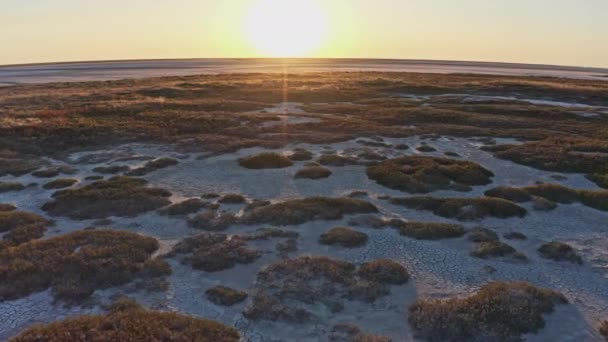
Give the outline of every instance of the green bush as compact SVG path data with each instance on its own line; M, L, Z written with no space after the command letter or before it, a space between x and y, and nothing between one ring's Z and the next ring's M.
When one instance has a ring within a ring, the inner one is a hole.
M319 239L319 243L326 245L337 245L349 248L360 247L366 244L368 240L367 234L353 230L354 229L343 227L337 227L331 229L327 232L321 235Z
M225 230L234 224L238 223L238 218L232 213L219 213L213 210L210 210L196 215L187 220L190 227L203 230L212 232Z
M252 169L276 169L289 167L293 165L293 162L288 158L280 154L275 153L271 152L262 153L244 158L239 159L239 165L245 168Z

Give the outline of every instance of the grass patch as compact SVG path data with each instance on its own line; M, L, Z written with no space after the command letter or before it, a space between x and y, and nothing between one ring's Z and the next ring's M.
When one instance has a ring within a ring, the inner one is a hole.
M503 234L504 238L511 240L526 240L527 238L528 237L524 234L519 232L511 232Z
M481 219L487 217L507 218L516 217L522 217L527 214L527 210L512 202L502 199L489 197L477 198L443 198L424 196L417 196L405 198L393 198L390 200L392 204L405 206L411 209L424 210L432 211L435 214L442 217L453 218L464 221L470 220Z
M217 305L227 306L231 306L241 302L245 300L248 296L246 292L237 290L227 287L219 285L221 286L216 286L207 290L205 293L208 300Z
M210 272L216 272L232 268L237 264L249 264L257 260L262 255L259 251L248 248L245 240L234 237L230 239L224 234L210 234L206 233L194 237L186 238L176 245L171 253L171 257L175 255L180 257L182 263L187 264L195 269Z
M105 166L95 167L92 171L97 173L106 174L115 174L119 173L128 172L130 169L130 167L126 165L116 165L112 166Z
M409 156L389 160L367 167L367 174L369 178L384 186L394 189L412 193L426 193L443 189L460 190L464 187L490 184L493 173L473 162L441 158Z
M41 238L51 222L44 218L36 214L28 212L15 211L15 206L11 207L6 207L7 210L0 210L0 233L5 233L2 243L0 245L0 249L21 244L32 240Z
M388 223L398 230L401 235L420 240L434 240L456 238L463 236L465 233L464 227L462 225L442 223L393 220Z
M436 152L437 150L433 147L429 145L421 145L417 147L416 146L416 150L420 152Z
M308 161L313 159L313 153L307 150L303 149L294 149L293 153L288 157L290 160L295 161Z
M246 202L246 198L243 196L239 194L229 194L222 196L218 201L219 203L230 204L241 204Z
M397 285L404 284L409 280L409 275L406 269L398 262L388 259L379 259L362 264L358 272L360 277L373 281L388 284L393 284Z
M512 247L504 243L497 240L491 241L486 241L478 243L471 252L470 254L475 257L484 259L509 256L513 256L517 251Z
M319 166L311 166L298 170L294 177L294 178L299 179L305 178L306 179L319 179L331 177L332 173L329 169Z
M350 341L355 342L391 342L392 340L388 337L377 335L370 334L364 331L360 328L355 325L347 323L341 323L333 326L331 331L329 335L329 341L334 342L346 342Z
M27 174L39 168L40 168L41 164L33 160L25 159L0 158L0 177L4 176L9 175L17 177Z
M165 157L159 158L148 162L141 167L133 169L125 173L128 176L143 176L158 170L170 167L178 164L178 161L176 159Z
M271 152L266 152L240 159L239 160L239 165L245 168L252 169L277 169L289 167L293 165L293 162L288 158L280 154Z
M109 216L133 217L145 212L157 209L170 204L168 198L171 193L163 189L146 187L147 181L123 176L95 182L85 186L75 189L62 190L53 194L53 200L43 205L42 209L52 215L61 216L67 216L73 219L94 219L105 218Z
M232 225L238 223L238 218L234 214L230 213L220 213L214 210L210 210L197 215L196 215L188 220L188 224L193 228L199 229L212 232L217 231L222 231L226 229Z
M351 157L342 156L335 154L324 154L318 159L318 163L321 165L327 166L342 167L350 165L357 165L358 161Z
M296 225L315 220L337 220L342 218L346 215L371 213L375 213L379 210L371 203L357 199L346 198L309 197L311 198L289 200L257 208L247 212L243 215L242 222L248 224Z
M42 187L45 189L60 189L69 187L79 182L75 179L65 179L61 178L63 179L56 179L47 183Z
M169 312L149 311L131 301L123 300L113 305L109 313L101 315L91 315L81 316L43 325L36 325L27 329L11 339L12 342L69 341L79 340L84 341L185 341L208 342L238 342L241 338L237 330L215 321Z
M25 187L23 184L15 182L0 182L0 193L9 192L13 192L20 191L25 189Z
M16 207L13 205L12 204L0 203L0 212L5 212L12 211L16 210Z
M468 232L468 237L469 241L475 242L477 243L481 242L485 242L498 241L499 239L497 233L492 230L486 228L478 227L479 228L475 228Z
M327 232L323 234L319 237L319 243L326 245L337 245L348 248L360 247L365 245L368 240L367 234L353 230L354 229L343 227L337 227L331 229Z
M158 211L160 215L173 216L180 216L192 214L197 212L200 210L209 206L209 203L196 198L191 198L178 203L173 204L169 206Z
M416 332L418 336L430 341L462 341L478 339L483 340L497 340L514 341L521 340L522 335L537 332L544 327L543 315L553 312L555 305L568 303L563 295L547 289L538 288L528 283L520 282L493 282L484 286L474 295L463 298L435 299L424 299L416 301L409 309L409 323Z
M572 262L578 264L582 264L583 260L569 244L556 241L543 244L538 250L542 257L553 260L558 261L565 261Z
M85 230L43 240L35 240L13 247L0 250L0 299L7 300L21 298L46 289L51 288L55 298L67 302L79 302L90 297L96 289L102 289L125 284L137 278L146 277L151 256L158 248L158 243L155 239L128 232L109 230Z
M607 188L608 190L608 173L595 173L593 174L587 175L587 178L598 185L599 186L603 188Z

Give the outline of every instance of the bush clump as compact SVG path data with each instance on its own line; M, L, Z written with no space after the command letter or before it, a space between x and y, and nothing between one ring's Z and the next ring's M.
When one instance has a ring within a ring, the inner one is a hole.
M347 323L341 323L333 326L331 331L329 335L329 341L334 342L391 342L392 340L388 337L377 335L373 335L363 331L363 330L355 325Z
M42 209L52 215L61 216L67 216L73 219L94 219L105 218L109 216L132 217L142 213L160 208L170 204L168 198L172 194L164 189L146 187L147 181L140 179L121 176L99 181L74 189L61 190L53 194L53 200L43 205Z
M511 240L526 240L527 238L528 237L524 234L519 232L510 232L505 234L504 233L504 238Z
M599 186L603 188L607 188L608 190L608 173L595 173L593 174L587 175L587 178L598 185Z
M319 158L318 163L322 165L327 166L342 167L350 165L357 165L358 161L352 157L348 157L335 154L324 154Z
M468 237L469 241L475 242L477 243L481 242L485 242L498 241L499 239L498 234L492 230L491 230L487 228L480 227L472 229L468 234Z
M0 182L0 193L9 192L20 191L25 189L25 187L23 184L15 182Z
M313 153L307 150L303 149L294 149L293 153L288 157L290 160L295 161L308 161L312 159L313 157Z
M539 288L524 282L493 282L484 286L474 295L464 298L434 299L424 299L416 301L409 309L409 323L420 337L430 341L451 341L484 340L516 341L521 339L521 335L536 332L544 327L543 315L553 312L555 305L568 303L563 295L551 290Z
M276 169L289 167L293 165L293 162L288 158L280 154L271 152L266 152L240 159L238 161L240 166L250 169Z
M191 198L178 203L173 204L169 206L158 211L160 215L173 216L179 216L191 214L197 212L203 208L205 208L210 204L206 202L196 198Z
M305 178L306 179L319 179L331 177L332 173L329 169L319 166L310 166L299 170L295 175L294 178L299 179Z
M404 221L398 220L393 220L388 223L398 230L401 235L420 240L435 240L461 237L465 234L465 230L463 226L454 224L431 222Z
M0 299L5 300L21 298L33 293L50 288L57 299L69 302L78 302L91 296L95 290L121 285L140 277L146 277L146 263L158 248L158 243L156 239L132 233L112 230L85 230L43 240L34 240L15 247L0 250Z
M443 189L462 190L472 186L490 184L493 173L473 162L441 158L413 156L408 156L385 161L367 168L367 174L369 178L384 186L394 189L412 193L426 193Z
M199 229L212 232L221 231L225 230L232 225L238 223L238 218L232 213L220 213L214 210L210 210L199 214L195 215L188 220L188 224L193 228Z
M0 244L0 248L5 247L18 245L35 239L41 238L46 230L46 228L51 222L36 214L28 212L15 211L13 210L0 211L0 233L6 233L3 237L3 243Z
M0 212L4 212L16 210L16 207L13 205L12 204L0 203Z
M543 244L538 250L541 255L545 258L550 259L557 261L567 261L579 264L582 264L582 259L570 245L556 241Z
M497 240L491 241L486 241L478 243L471 252L470 254L475 257L485 259L487 258L511 256L517 252L514 248L502 242Z
M246 202L246 198L243 196L239 194L227 194L223 196L218 200L219 203L230 204L241 204Z
M409 275L406 269L398 262L388 259L378 259L363 264L359 269L358 273L360 277L373 281L389 284L393 284L398 285L406 283L409 279Z
M215 321L192 317L176 313L168 312L150 311L143 308L133 301L123 301L112 306L112 310L108 313L103 315L91 315L81 316L43 325L36 325L27 329L11 339L10 342L39 342L90 341L181 341L204 342L238 342L241 338L237 330Z
M309 197L309 198L289 200L257 208L247 212L243 215L242 222L248 224L296 225L315 220L335 220L343 218L344 215L374 213L378 212L378 209L371 203L357 199L346 198Z
M165 157L162 158L159 158L148 162L141 167L133 169L125 173L128 176L143 176L158 170L179 164L176 159Z
M404 206L413 209L432 211L436 215L448 218L454 218L465 221L479 219L490 216L499 218L522 217L526 215L527 211L523 208L510 201L502 199L489 197L477 198L445 198L416 196L407 198L392 198L391 203Z
M41 167L40 163L33 160L27 159L5 158L0 158L0 177L4 176L9 175L17 177L27 174Z
M366 244L368 240L367 234L353 230L354 229L343 227L337 227L331 229L327 232L321 235L319 239L319 243L326 245L337 245L349 248L360 247Z
M602 321L598 329L600 333L604 338L604 339L608 341L608 320L604 320L606 321Z
M190 265L195 269L202 270L208 272L216 272L231 268L238 264L249 264L257 260L262 254L258 251L247 247L246 241L235 236L231 238L224 234L214 234L206 233L197 236L184 239L173 248L169 256L180 256L182 263Z
M56 179L47 183L42 187L45 189L60 189L69 187L79 182L75 179Z
M230 306L241 302L245 300L248 296L246 292L237 290L227 287L219 285L221 286L216 286L207 290L205 293L208 300L217 305Z
M416 146L416 150L420 152L436 152L437 150L433 147L429 145L421 145L417 147Z
M129 171L130 170L129 166L125 165L114 165L112 166L105 166L95 167L92 171L97 173L106 174L115 174Z

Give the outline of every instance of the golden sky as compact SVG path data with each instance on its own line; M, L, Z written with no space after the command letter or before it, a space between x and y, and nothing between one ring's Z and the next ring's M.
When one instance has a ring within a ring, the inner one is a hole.
M169 58L262 57L324 57L424 59L498 61L608 67L608 0L172 0L0 0L0 64L10 64L61 61Z

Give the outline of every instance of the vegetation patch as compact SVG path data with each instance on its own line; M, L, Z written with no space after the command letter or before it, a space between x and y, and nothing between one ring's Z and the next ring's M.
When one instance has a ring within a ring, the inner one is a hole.
M86 315L44 325L36 325L27 329L9 341L14 342L32 342L89 341L181 341L204 342L238 342L241 338L237 330L215 321L193 317L171 312L148 311L132 301L126 300L120 300L112 306L109 313L102 315Z
M28 159L4 158L0 158L0 177L4 176L9 175L17 177L27 174L37 169L41 166L38 162Z
M224 234L206 233L194 237L186 238L176 245L169 256L179 256L182 263L187 264L195 269L210 272L216 272L232 268L237 264L249 264L257 260L262 255L259 251L248 248L245 240L237 237L230 238Z
M329 169L319 166L310 166L299 170L294 177L297 179L305 178L306 179L318 179L327 178L333 174Z
M401 235L420 240L435 240L461 237L465 234L465 230L463 226L455 224L440 223L434 222L422 222L412 221L392 220L388 223L398 230Z
M63 178L61 179L56 179L47 183L42 187L45 189L60 189L69 187L79 182L75 179L71 179Z
M327 232L321 235L319 239L319 243L326 245L337 245L348 248L360 247L366 244L368 240L367 234L353 230L354 229L343 227L337 227L331 229Z
M5 233L2 242L0 242L0 249L21 244L36 239L41 238L46 230L47 226L51 224L51 222L44 218L36 214L28 212L15 211L15 206L11 207L6 207L7 210L0 210L0 233Z
M246 292L237 290L227 287L219 285L209 289L205 292L207 299L216 305L231 306L241 302L245 300L248 296Z
M12 204L0 203L0 212L4 212L17 210L15 209L17 208L13 205Z
M485 242L498 241L499 239L498 234L492 230L491 230L487 228L477 227L479 228L475 228L468 232L468 239L473 242L479 243L480 242Z
M582 264L583 260L569 244L556 241L543 244L538 250L542 257L553 260L558 261L565 261L572 262L578 264Z
M461 190L470 186L491 184L492 172L472 162L441 158L413 156L408 156L385 161L367 168L367 174L369 178L384 186L394 189L412 193L427 193L442 189Z
M245 213L242 218L242 222L246 224L271 224L279 226L282 225L296 225L315 220L337 220L342 218L346 215L356 214L375 213L379 210L371 203L357 199L345 198L309 197L309 198L289 200L257 208Z
M420 152L436 152L437 150L433 147L429 145L421 145L417 147L416 146L416 150Z
M393 284L397 285L404 284L409 280L409 275L406 269L398 262L388 259L378 259L363 264L359 269L358 273L360 277L373 281L389 284Z
M424 299L416 301L409 309L409 322L418 336L430 341L500 340L509 341L516 341L521 340L523 334L535 333L545 326L543 315L553 312L555 306L568 303L564 296L551 290L536 287L528 283L520 282L493 282L484 286L474 295L463 298L435 299Z
M608 190L608 172L606 173L596 173L588 175L587 178L595 183L599 186L603 188L607 188Z
M389 342L393 341L389 338L384 336L370 334L364 331L360 328L355 325L347 323L341 323L333 326L331 331L329 335L329 341L334 342Z
M371 279L362 278L359 274L356 265L348 262L319 256L304 256L296 258L284 260L268 266L258 273L256 285L252 300L243 313L245 317L251 320L261 320L284 321L296 323L307 322L314 318L319 311L319 306L323 306L329 311L335 313L341 311L343 307L342 299L357 300L367 302L372 302L376 299L389 293L387 284L394 283L396 279L391 271L386 269L378 270L374 268L368 272L362 272Z
M160 208L170 204L168 197L172 194L164 189L146 187L147 181L140 179L121 176L99 181L74 189L61 190L53 194L53 200L43 205L42 209L52 215L61 216L67 216L73 219L94 219L105 218L109 216L132 217L142 213Z
M327 166L342 167L350 165L357 165L358 161L351 157L343 156L335 154L324 154L318 159L318 163L322 165Z
M608 341L608 320L603 320L605 321L602 321L598 329L601 335Z
M112 166L103 166L97 167L93 169L93 172L104 174L114 174L126 172L130 170L130 167L126 165L114 165Z
M308 161L313 159L313 153L307 150L303 149L294 149L293 153L288 157L290 160L295 161Z
M393 198L390 200L392 204L405 206L412 209L432 211L436 215L448 218L454 218L465 221L479 219L486 217L508 218L515 217L524 217L528 212L523 208L510 201L502 199L489 197L477 198L443 198L424 196L416 196L405 198Z
M230 213L220 213L214 210L210 210L197 215L196 215L188 220L189 225L194 228L212 232L215 231L222 231L226 229L232 225L238 223L238 218L234 214Z
M23 184L15 182L0 182L0 193L9 192L20 191L25 189L25 187Z
M200 210L209 206L209 203L195 198L191 198L178 203L173 204L169 206L158 211L160 215L173 216L178 216L187 215L198 212Z
M51 288L55 298L71 303L81 301L90 297L95 290L122 285L138 278L155 278L171 272L169 266L159 268L158 261L154 262L150 258L159 247L156 239L132 233L112 230L85 230L47 239L31 241L18 246L0 250L0 299L5 300L21 298L36 292ZM161 259L160 264L166 264ZM161 269L161 274L155 271Z
M484 259L491 258L511 256L515 256L517 258L522 258L523 255L519 254L516 254L517 252L513 247L509 245L497 240L491 241L486 241L478 243L471 252L470 254L475 257Z
M252 169L277 169L289 167L293 165L293 162L288 158L280 154L271 152L266 152L240 159L239 160L239 165L245 168Z
M510 232L505 234L504 233L504 238L511 240L526 240L527 238L528 237L524 234L519 232Z
M137 168L131 170L126 173L127 176L143 176L158 170L179 164L176 159L165 157L162 158L159 158L148 162L141 167Z
M230 204L241 204L246 202L247 201L245 197L239 194L227 194L223 196L218 200L219 203Z

